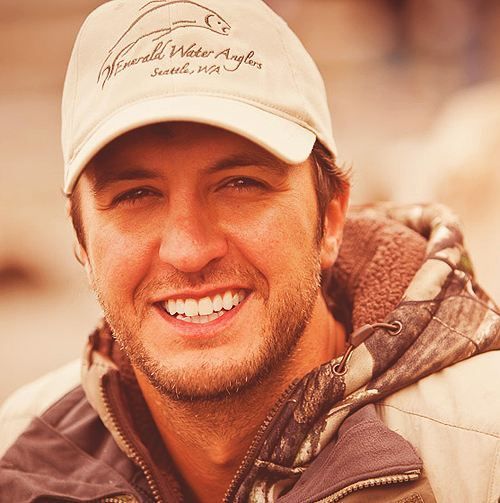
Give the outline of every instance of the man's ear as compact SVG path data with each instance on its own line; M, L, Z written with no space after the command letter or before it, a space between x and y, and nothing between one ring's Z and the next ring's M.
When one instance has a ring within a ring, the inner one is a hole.
M85 249L79 241L75 237L74 244L74 254L78 262L84 267L90 287L94 290L94 283L93 274L90 262L87 253Z
M322 270L330 268L335 262L337 258L341 244L344 225L349 199L349 190L346 190L342 195L333 199L328 203L325 214L323 237L321 243L320 261Z
M94 284L93 279L93 275L91 266L85 247L79 242L74 226L72 222L73 232L73 252L76 259L84 268L86 273L89 284L92 289ZM70 221L72 221L71 215L71 201L68 199L66 202L66 209L67 215Z

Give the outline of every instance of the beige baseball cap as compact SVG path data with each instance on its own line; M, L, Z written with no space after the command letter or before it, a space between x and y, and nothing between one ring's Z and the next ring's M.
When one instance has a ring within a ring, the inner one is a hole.
M65 166L64 191L70 195L84 167L100 149L117 137L133 129L149 124L168 121L191 121L217 126L246 137L288 163L297 164L307 160L317 137L331 153L336 153L324 84L316 65L301 43L285 22L261 0L113 0L105 3L89 15L78 34L67 71L62 104L62 142Z

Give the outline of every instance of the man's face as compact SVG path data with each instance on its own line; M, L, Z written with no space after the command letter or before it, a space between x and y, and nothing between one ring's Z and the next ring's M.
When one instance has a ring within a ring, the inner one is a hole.
M152 126L134 131L116 140L96 157L79 181L79 193L86 245L85 256L88 274L116 338L134 365L160 392L176 398L193 400L216 398L249 386L272 371L280 369L300 348L302 337L318 312L322 243L317 243L317 206L311 165L288 166L246 139L218 128L187 123L174 123L166 127Z

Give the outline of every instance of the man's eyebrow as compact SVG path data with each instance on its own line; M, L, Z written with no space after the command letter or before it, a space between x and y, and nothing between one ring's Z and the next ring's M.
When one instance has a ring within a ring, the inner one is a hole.
M284 175L289 170L290 165L269 153L263 151L263 152L235 154L227 157L218 161L206 169L206 173L208 174L233 168L249 166L261 166L274 172L279 175Z
M159 174L144 168L133 166L130 167L117 169L109 166L93 166L90 177L92 185L92 191L97 194L116 182L143 179L147 179L152 180L161 178Z
M121 181L126 181L144 179L154 180L161 178L160 174L142 167L136 166L125 167L127 168L95 164L88 167L92 186L92 190L96 195L101 192L114 183ZM222 159L209 166L205 171L206 174L213 173L237 167L252 166L262 166L279 175L283 176L290 168L289 164L264 151L265 152L245 153L232 155Z

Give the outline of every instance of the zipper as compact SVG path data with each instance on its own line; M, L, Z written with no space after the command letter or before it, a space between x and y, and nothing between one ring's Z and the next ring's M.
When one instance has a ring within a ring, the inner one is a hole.
M273 407L264 421L261 425L250 446L245 456L231 482L221 503L233 503L235 495L248 470L249 470L254 463L263 437L268 427L284 404L299 381L299 379L294 379L289 385L275 403Z
M147 464L142 458L134 446L125 435L116 417L112 411L109 400L107 396L103 382L101 379L100 386L100 394L110 421L116 433L123 444L126 448L128 457L133 460L136 465L140 468L145 477L155 503L161 503L162 501L159 489L150 469ZM99 500L99 503L128 503L128 500L112 498L108 498L103 500Z
M118 495L118 496L102 498L103 499L96 500L92 503L137 503L137 501L134 496L128 495Z
M420 474L420 470L415 470L401 474L389 476L373 478L362 481L352 484L337 492L320 500L315 501L314 503L335 503L347 496L357 491L373 487L387 485L403 483L413 481L419 478Z
M54 501L54 503L66 503L70 502L79 503L139 503L137 499L132 495L124 494L90 500L78 500L71 498L67 498L63 500L49 498L43 499L43 501Z

